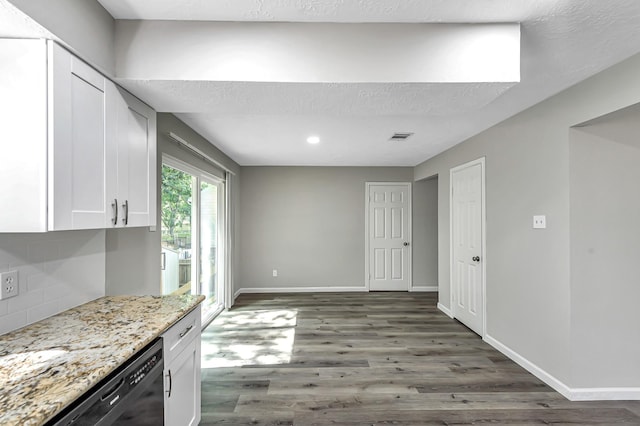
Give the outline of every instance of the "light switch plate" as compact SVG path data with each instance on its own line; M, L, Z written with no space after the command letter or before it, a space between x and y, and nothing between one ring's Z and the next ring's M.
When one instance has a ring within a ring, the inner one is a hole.
M533 216L533 228L536 229L545 229L546 227L546 216L544 215L537 215Z

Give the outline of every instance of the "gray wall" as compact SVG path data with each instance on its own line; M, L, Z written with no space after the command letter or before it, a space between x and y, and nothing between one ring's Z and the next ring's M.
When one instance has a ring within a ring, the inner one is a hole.
M412 215L413 235L412 241L413 249L412 265L413 269L413 284L414 288L426 287L437 288L438 284L438 179L428 179L413 183Z
M640 56L636 56L567 90L415 167L415 180L439 175L439 269L440 302L446 307L450 306L449 252L449 168L486 156L486 212L487 334L553 376L566 384L590 382L588 377L583 378L571 375L570 325L571 321L570 277L569 192L569 145L568 136L570 127L640 101ZM531 223L534 214L547 214L547 230L533 230ZM640 341L633 345L637 352Z
M640 298L640 278L637 265L640 258L640 196L640 111L636 108L633 115L621 120L613 118L607 122L573 131L570 144L571 162L571 323L574 385L580 387L609 387L622 386L637 387L640 382L638 331L640 312L637 308L637 302ZM609 138L597 136L590 133L609 134Z
M240 276L238 288L355 287L363 288L365 284L364 270L365 256L365 183L391 181L412 182L412 168L321 167L243 167L240 206L241 237ZM421 184L418 191L414 190L414 204L418 204L425 215L431 211L425 205L425 200L435 191L427 184ZM414 283L431 284L435 272L422 269L414 278ZM428 257L428 243L415 246L414 259ZM414 216L414 229L422 229L422 236L429 233ZM272 277L272 269L278 269L278 277Z
M178 147L167 135L171 131L217 160L236 174L232 185L239 185L240 168L236 163L172 114L160 113L157 115L158 139L157 178L157 231L151 232L148 227L108 230L106 234L106 295L127 294L159 294L161 290L160 271L160 212L161 197L160 192L162 155L166 153L181 160L219 176L221 172L184 149ZM235 194L233 204L235 215L234 239L238 232L238 187L234 186ZM240 254L237 244L231 249L236 260ZM234 276L237 276L237 262L234 262Z
M79 56L93 65L110 77L114 77L115 67L115 21L107 11L95 0L49 0L45 1L35 0L9 0L14 6L31 17L57 37L69 48Z

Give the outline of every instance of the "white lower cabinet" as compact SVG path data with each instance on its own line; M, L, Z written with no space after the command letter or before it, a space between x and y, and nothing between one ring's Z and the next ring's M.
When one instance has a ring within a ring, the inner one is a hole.
M201 307L199 306L163 334L164 378L164 413L166 426L195 426L199 424L201 415Z

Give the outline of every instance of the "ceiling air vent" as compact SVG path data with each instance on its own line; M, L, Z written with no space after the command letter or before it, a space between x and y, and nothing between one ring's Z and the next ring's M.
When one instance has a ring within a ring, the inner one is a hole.
M394 133L390 139L388 140L393 141L404 141L406 140L414 134L415 133L410 132L406 132L402 133L398 132L400 133Z

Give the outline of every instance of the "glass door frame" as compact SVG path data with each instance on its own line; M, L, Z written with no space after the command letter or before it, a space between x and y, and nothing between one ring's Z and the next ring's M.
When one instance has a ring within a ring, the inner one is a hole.
M225 201L225 181L210 174L203 172L197 179L198 204L197 215L198 232L196 232L198 257L196 259L196 272L198 275L198 290L202 294L202 284L200 281L201 269L200 249L201 239L201 213L202 209L200 196L201 194L202 183L216 186L217 203L216 244L216 273L215 288L214 292L215 296L215 302L211 310L203 309L203 313L207 314L202 318L203 328L211 322L224 308L225 267L226 239L226 222L225 214L226 210Z
M201 217L200 198L201 183L204 182L217 186L217 197L218 207L216 237L217 241L216 258L216 264L219 269L216 281L214 308L208 311L203 310L202 326L203 330L224 308L227 292L226 278L227 256L226 244L227 240L227 216L225 180L169 155L162 154L162 164L196 177L192 192L191 237L191 257L192 261L191 268L192 283L191 294L202 294L202 288L200 280L201 267L200 262L200 232Z

